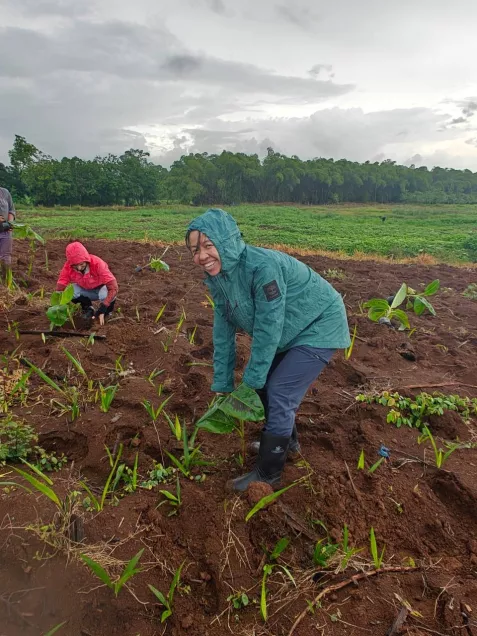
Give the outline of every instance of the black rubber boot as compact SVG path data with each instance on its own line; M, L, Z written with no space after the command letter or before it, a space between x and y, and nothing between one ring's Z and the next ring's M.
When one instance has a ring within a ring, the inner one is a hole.
M92 319L94 315L94 308L91 306L90 306L83 312L82 316L84 320L92 320Z
M290 438L288 437L274 435L266 432L262 432L261 436L259 453L255 467L252 471L228 482L227 489L242 492L246 490L250 483L258 481L267 483L274 486L280 482L281 476L286 460Z
M82 318L85 320L91 320L94 314L94 310L92 306L92 300L85 296L81 295L79 297L73 298L71 302L75 304L80 304L82 311Z
M287 459L295 460L297 456L301 453L301 448L298 439L296 423L293 428L288 449ZM249 444L248 448L251 455L258 455L260 447L260 441L254 441Z
M92 307L92 301L88 297L81 295L79 297L73 298L71 302L75 304L80 304L83 311L85 311L91 307Z
M73 298L71 302L75 304L80 304L82 311L82 318L85 320L91 320L94 315L94 310L92 305L92 301L88 297L81 295L79 297Z

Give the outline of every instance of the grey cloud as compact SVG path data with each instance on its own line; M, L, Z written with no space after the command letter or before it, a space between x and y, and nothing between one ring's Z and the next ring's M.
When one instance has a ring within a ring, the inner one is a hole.
M477 111L477 97L470 96L462 100L458 100L448 99L443 100L443 103L452 104L456 106L462 110L462 115L467 119L473 116Z
M140 25L121 22L94 23L83 20L76 20L74 27L62 29L58 34L50 35L20 28L0 28L0 58L3 62L0 75L14 77L36 77L57 72L73 71L99 74L105 73L125 78L142 78L148 81L177 81L185 78L189 83L220 87L227 86L241 92L283 96L290 96L298 102L316 102L328 97L341 95L353 90L352 85L277 74L254 65L229 61L207 56L190 54L181 44L176 37L164 28L157 27L151 28Z
M450 121L450 125L463 123L467 122L467 118L463 117L459 117L455 118Z
M463 114L467 116L472 116L476 111L477 113L477 101L468 101L464 107L463 108Z
M477 147L477 137L475 137L473 138L468 139L464 142L468 145L471 145Z
M418 153L407 159L403 161L403 165L409 166L413 165L417 166L422 165L423 159L422 155Z
M323 72L327 73L329 77L333 78L335 74L333 72L333 68L331 64L315 64L308 72L309 75L316 78L317 77Z
M174 55L169 57L168 57L162 66L162 68L176 76L190 75L190 74L199 70L201 63L198 58L191 55Z
M223 1L221 0L207 0L208 4L212 11L216 13L221 15L225 14L226 10L226 8Z
M208 127L199 129L187 129L187 147L183 146L183 151L216 153L225 148L236 152L248 147L263 156L269 144L276 150L289 155L295 154L304 159L318 157L346 158L355 161L378 160L389 157L404 161L413 154L412 147L418 147L421 142L440 139L436 128L446 116L425 108L399 109L369 113L365 113L360 109L348 109L330 108L316 111L309 117L299 118L247 121L247 128L231 122L211 121ZM450 130L446 132L449 139L455 138L456 133ZM180 147L174 146L174 156L180 154ZM170 157L166 154L159 159L167 163Z
M279 5L275 7L276 13L283 19L288 22L290 22L294 25L306 30L310 29L315 22L320 19L309 7L299 6L293 6Z
M58 16L71 18L88 14L91 10L93 6L91 0L80 0L76 1L66 0L1 0L4 7L10 6L29 17L48 16Z
M167 148L177 155L190 148L218 152L225 149L264 153L268 144L283 152L308 157L320 155L362 160L385 155L402 161L417 154L456 163L458 159L448 154L425 155L421 148L459 139L463 162L476 155L470 119L477 111L477 96L452 101L453 111L445 116L436 114L431 108L393 110L370 113L354 108L329 108L335 104L362 105L368 110L379 108L378 103L393 107L393 89L399 85L399 104L426 104L426 90L430 105L450 90L461 91L471 72L473 25L477 16L476 0L462 0L462 15L444 0L405 0L391 4L376 0L336 0L326 5L315 0L175 0L76 0L2 0L2 28L0 32L0 160L5 158L15 133L24 135L48 154L89 156L110 151L121 152L130 145L150 146L158 156ZM306 104L329 106L309 117L275 118L267 113L300 112ZM444 24L451 50L436 68L435 58L442 48L437 28ZM131 130L145 130L157 125L157 137L150 131L135 137ZM333 80L335 71L347 84ZM403 31L409 36L405 47L402 43Z

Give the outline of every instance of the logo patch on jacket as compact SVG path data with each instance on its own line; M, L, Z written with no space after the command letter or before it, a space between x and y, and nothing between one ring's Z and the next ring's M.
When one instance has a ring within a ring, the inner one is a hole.
M274 280L269 283L263 286L263 288L267 301L271 301L281 297L281 293L278 285L276 280Z

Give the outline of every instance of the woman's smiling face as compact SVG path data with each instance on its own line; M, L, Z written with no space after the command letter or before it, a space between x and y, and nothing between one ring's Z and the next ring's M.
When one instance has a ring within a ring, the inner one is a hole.
M194 263L204 271L211 276L215 276L221 272L221 261L220 256L213 242L204 234L196 230L190 232L188 239L188 246L193 256Z

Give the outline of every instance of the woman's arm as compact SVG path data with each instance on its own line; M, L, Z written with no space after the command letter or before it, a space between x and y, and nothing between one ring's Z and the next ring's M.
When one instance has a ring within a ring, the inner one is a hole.
M118 291L118 284L116 279L109 281L105 284L108 291L107 297L101 303L106 307L108 307L112 301L116 298Z
M236 357L236 327L227 320L225 314L225 309L223 304L218 304L215 300L213 333L214 355L213 359L214 371L214 377L211 389L216 392L230 392L234 390L234 373Z
M285 314L286 283L279 267L266 267L256 273L253 284L255 310L251 352L250 357L243 376L244 383L254 389L261 389L265 385L268 373L282 336Z
M7 220L10 221L14 221L16 217L16 213L12 197L9 191L8 193L7 199L8 207L8 216Z

